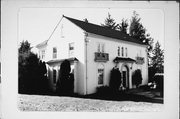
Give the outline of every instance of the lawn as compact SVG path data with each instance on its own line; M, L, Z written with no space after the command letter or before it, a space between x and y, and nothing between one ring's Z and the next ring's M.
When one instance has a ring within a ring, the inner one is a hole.
M87 97L85 98L62 96L57 96L37 95L32 95L18 94L18 108L22 111L67 111L69 112L74 111L79 111L98 112L141 112L161 111L163 108L163 104L157 103L148 102L128 101L123 100L121 101L103 100L101 99L91 99Z

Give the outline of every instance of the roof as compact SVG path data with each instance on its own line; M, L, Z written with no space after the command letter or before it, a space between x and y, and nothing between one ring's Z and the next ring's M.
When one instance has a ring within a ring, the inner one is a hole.
M117 62L124 61L133 62L137 62L133 59L128 57L128 58L121 57L117 57L112 61Z
M37 47L37 48L42 46L47 45L48 40L46 40L42 42L35 46Z
M45 63L47 63L48 64L53 63L64 62L62 61L67 60L71 62L73 61L77 61L79 60L75 57L71 57L73 58L61 59L51 60Z
M146 44L142 42L129 36L128 34L123 33L123 32L111 29L101 26L95 24L89 23L75 19L65 16L62 17L64 17L73 23L87 32L99 35L108 37L117 39L130 42L137 43L137 44L141 44L145 45Z

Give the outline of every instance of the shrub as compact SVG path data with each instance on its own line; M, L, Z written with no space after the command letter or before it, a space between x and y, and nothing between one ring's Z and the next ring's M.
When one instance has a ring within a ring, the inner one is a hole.
M19 79L18 83L19 93L27 93L31 94L32 93L38 94L47 93L48 89L47 87L48 83L47 78L46 76L47 72L45 64L45 62L40 61L37 55L33 53L29 52L30 53L23 54L19 54L19 72L18 70L19 75Z
M163 91L163 87L164 79L163 75L155 75L154 78L154 80L157 85L156 89L161 90L159 91Z
M58 94L72 94L74 89L74 75L71 73L69 72L71 71L70 62L68 60L64 60L61 65L60 68L60 75L58 81L56 85L56 90Z
M121 79L121 74L118 68L114 68L111 70L110 83L109 85L112 90L118 90L122 82Z
M102 87L98 87L97 90L97 94L106 96L111 94L111 90L110 87L106 86L100 86Z
M134 71L132 75L132 84L136 85L137 88L140 84L141 84L143 79L142 78L141 70L139 69L138 69Z

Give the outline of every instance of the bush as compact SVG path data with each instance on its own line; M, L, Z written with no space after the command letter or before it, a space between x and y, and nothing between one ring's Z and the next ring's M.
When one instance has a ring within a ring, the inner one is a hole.
M134 71L132 75L132 83L134 86L135 84L137 88L140 84L141 84L143 79L142 78L141 70L139 69L138 69Z
M153 82L153 78L155 74L157 71L154 67L148 67L148 76L149 82Z
M48 89L48 83L47 78L46 76L47 72L45 64L45 62L40 61L36 54L30 52L26 54L19 54L19 69L18 74L19 72L19 78L18 85L19 91L17 92L21 93L36 94L38 94L47 93Z
M58 94L68 94L68 95L73 93L74 91L74 74L70 73L71 70L70 63L68 60L64 60L61 65L60 68L60 75L58 81L56 85L56 90Z
M122 82L121 79L121 74L118 68L113 68L111 71L110 84L109 85L112 90L119 90L119 88Z
M97 90L97 94L104 95L104 96L107 95L111 94L111 90L110 87L106 86L100 86L102 87L98 87Z
M164 80L164 79L163 75L155 75L154 78L154 80L157 86L156 89L161 90L159 91L163 91L163 88L164 84L163 86Z

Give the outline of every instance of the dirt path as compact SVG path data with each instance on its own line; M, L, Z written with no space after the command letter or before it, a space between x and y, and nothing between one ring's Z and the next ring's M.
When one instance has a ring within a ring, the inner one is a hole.
M115 111L126 112L133 111L137 112L142 111L161 111L163 108L163 104L150 103L144 102L122 101L109 101L101 100L89 99L75 98L69 97L47 96L27 95L25 95L19 94L19 98L18 107L21 111L71 111L88 111L92 112L93 111L98 112L96 111L110 112Z

